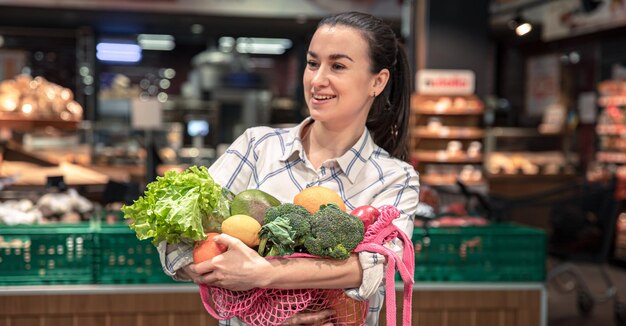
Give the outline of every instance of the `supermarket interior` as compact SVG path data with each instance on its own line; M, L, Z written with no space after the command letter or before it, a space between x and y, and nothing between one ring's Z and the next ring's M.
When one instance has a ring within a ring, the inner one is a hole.
M419 175L419 196L411 240L414 257L411 285L396 265L395 290L380 314L380 325L406 324L406 310L411 314L411 326L535 326L626 325L626 0L228 0L0 0L0 326L99 325L105 326L218 325L219 305L234 298L208 299L193 282L179 281L164 273L155 238L140 239L134 220L124 213L159 180L213 164L246 129L253 127L291 128L309 116L303 81L309 43L322 17L355 10L372 14L390 26L408 53L412 81L409 120L409 163ZM334 320L331 325L358 325L364 322ZM410 307L406 306L407 290L413 294Z

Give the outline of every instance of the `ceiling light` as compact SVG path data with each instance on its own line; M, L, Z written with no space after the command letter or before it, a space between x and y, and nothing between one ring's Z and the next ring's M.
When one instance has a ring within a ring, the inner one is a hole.
M520 24L515 28L515 31L518 36L522 36L528 33L532 30L532 26L531 24L527 22L524 22Z
M514 19L510 20L508 24L509 28L515 31L515 32L518 36L522 36L528 34L532 29L533 28L531 23L530 22L523 19L520 13L518 13L515 17Z
M148 50L169 51L174 49L175 45L174 38L172 35L162 34L139 34L137 37L137 41L143 50Z
M235 49L240 53L263 54L272 54L277 55L282 54L288 49L292 47L292 41L288 39L276 38L263 38L245 37L237 38Z
M190 29L193 34L199 34L203 33L204 29L203 25L199 24L194 24L192 25L191 25Z
M137 62L141 60L141 48L137 44L105 42L97 43L96 49L97 51L96 56L99 60L103 61L122 62Z

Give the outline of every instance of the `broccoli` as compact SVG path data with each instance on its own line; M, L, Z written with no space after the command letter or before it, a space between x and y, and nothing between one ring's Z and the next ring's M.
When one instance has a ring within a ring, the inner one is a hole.
M335 259L345 259L349 258L350 254L364 238L364 226L362 221L357 217L351 215L341 210L335 204L330 204L322 207L318 212L313 215L311 222L311 236L305 240L304 245L308 253L322 257L327 257Z
M278 217L271 222L263 225L259 233L260 242L259 244L258 253L263 256L279 256L292 254L294 251L295 243L293 239L295 236L295 231L291 228L288 215L284 215ZM266 254L265 252L268 241L270 242L270 249Z
M304 243L304 239L310 237L310 221L311 215L307 210L305 214L301 212L296 214L299 210L297 205L289 204L283 204L277 207L286 206L281 209L270 212L269 217L266 211L266 222L262 227L259 236L261 240L258 251L260 255L267 256L280 256L293 254L297 247L301 247ZM266 246L271 249L265 254ZM269 246L266 244L270 242Z
M283 204L276 206L268 208L265 213L264 218L264 224L268 224L274 220L278 217L290 213L294 213L304 217L309 221L311 217L311 213L305 208L299 205L294 204L290 203L283 203Z

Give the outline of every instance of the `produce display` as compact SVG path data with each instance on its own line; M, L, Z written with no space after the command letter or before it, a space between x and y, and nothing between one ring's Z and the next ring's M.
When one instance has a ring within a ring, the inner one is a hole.
M397 268L406 284L405 301L410 306L413 269L413 253L410 239L391 222L400 215L394 206L373 207L364 205L348 213L340 196L332 190L321 186L307 188L296 195L291 203L282 203L270 194L257 189L245 190L235 195L215 183L207 168L194 166L182 172L169 171L164 176L149 184L143 196L130 205L122 207L125 218L132 222L128 225L136 232L138 239L152 239L154 245L165 239L169 243L185 242L194 244L193 257L195 264L211 259L228 249L212 240L221 233L235 237L267 259L288 258L314 258L319 257L341 260L347 259L353 252L368 251L379 252L387 257L387 292L394 292L395 284L393 274ZM214 317L222 320L236 317L251 325L280 325L296 313L332 309L336 312L330 321L344 325L362 325L367 314L367 301L356 301L344 295L342 289L328 290L309 289L289 290L267 289L254 289L246 291L234 291L200 284L200 294L206 309ZM405 242L405 257L401 259L383 244L397 238ZM410 309L406 309L404 318L410 325ZM388 317L392 324L396 324L392 317Z
M75 189L71 188L65 191L59 192L52 192L46 193L35 199L24 198L20 199L10 199L0 203L0 224L12 225L25 224L45 224L58 222L69 223L77 223L89 219L89 215L94 211L95 205L90 200L80 195Z

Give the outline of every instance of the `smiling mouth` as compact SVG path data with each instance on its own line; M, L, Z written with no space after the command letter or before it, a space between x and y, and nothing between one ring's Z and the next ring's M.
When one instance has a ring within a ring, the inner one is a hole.
M335 98L337 96L331 95L317 95L313 94L313 99L318 100L327 100Z

